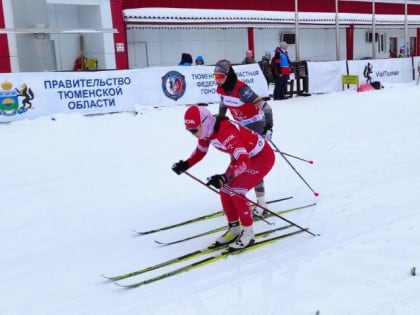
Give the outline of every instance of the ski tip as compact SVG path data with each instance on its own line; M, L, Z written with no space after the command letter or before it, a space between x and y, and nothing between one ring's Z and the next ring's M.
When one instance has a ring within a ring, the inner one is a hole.
M155 243L161 246L167 246L171 244L169 243L167 243L156 240L154 240Z
M103 278L110 281L114 281L115 280L114 277L107 276L103 274L100 274Z
M122 288L126 289L130 289L131 287L132 286L126 285L124 285L117 282L114 282L115 285Z
M118 282L114 282L114 284L121 288L126 289L124 290L128 290L136 288L144 284L142 283L127 284L125 285Z

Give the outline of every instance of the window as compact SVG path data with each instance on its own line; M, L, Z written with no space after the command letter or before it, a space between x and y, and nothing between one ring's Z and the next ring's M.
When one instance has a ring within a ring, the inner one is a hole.
M386 34L381 34L383 33L379 34L378 49L379 54L381 52L385 52L386 50Z
M372 34L374 33L370 32L367 32L366 35L366 42L372 42L373 38ZM378 40L379 34L377 33L375 33L375 42L379 41Z
M295 33L282 33L281 36L281 41L285 42L289 45L292 45L296 43Z

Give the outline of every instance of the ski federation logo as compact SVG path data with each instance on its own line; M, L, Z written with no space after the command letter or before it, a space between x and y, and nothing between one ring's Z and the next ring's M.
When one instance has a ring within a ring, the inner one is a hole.
M7 116L13 116L18 114L22 114L26 112L33 107L31 102L34 98L34 94L31 90L24 82L19 89L17 88L13 89L13 84L6 80L1 84L0 93L0 115ZM19 105L19 98L23 99Z
M164 93L167 97L176 101L181 98L184 94L186 90L186 85L185 76L184 76L180 73L176 71L171 71L167 73L162 77L162 89Z

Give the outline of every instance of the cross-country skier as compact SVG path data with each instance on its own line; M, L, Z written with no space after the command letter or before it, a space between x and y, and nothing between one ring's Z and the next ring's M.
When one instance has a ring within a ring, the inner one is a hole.
M210 144L221 151L230 154L231 161L224 173L211 176L208 180L207 185L220 189L220 198L228 223L229 229L216 240L216 244L229 244L230 249L238 249L246 247L253 243L255 239L253 228L253 215L247 200L245 196L247 192L261 182L274 165L275 158L274 152L266 140L259 134L234 122L223 116L214 116L205 108L193 104L186 111L184 117L185 128L198 138L198 143L196 148L188 159L179 161L172 166L174 173L181 174L204 158L208 151Z
M217 62L214 69L214 76L217 86L217 93L221 94L221 99L219 107L219 116L225 116L228 108L233 119L242 125L260 134L267 140L271 140L273 124L273 115L271 106L261 97L258 96L245 82L238 80L237 76L229 60L223 59ZM255 188L257 203L266 208L265 191L263 179ZM258 215L263 215L263 209L258 207L253 210Z

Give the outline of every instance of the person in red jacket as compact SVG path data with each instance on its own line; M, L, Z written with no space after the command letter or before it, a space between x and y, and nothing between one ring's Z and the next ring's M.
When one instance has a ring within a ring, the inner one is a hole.
M273 59L272 58L273 73L275 80L275 87L273 93L273 100L282 100L289 98L286 96L287 90L287 84L290 78L291 68L291 62L289 58L287 50L288 46L286 42L281 42L279 47L275 48L275 53Z
M221 99L219 107L219 116L225 116L228 109L234 120L240 124L260 134L267 140L271 140L273 124L273 115L271 106L261 97L256 94L245 82L238 80L237 76L229 60L223 59L217 62L214 69L214 76L217 86L217 93L221 95ZM265 199L265 189L263 179L255 188L255 192L258 204L266 208L267 206ZM258 215L264 214L262 208L255 208L254 212Z
M178 175L186 171L204 158L211 144L217 149L230 155L231 161L224 173L211 176L208 180L207 185L219 189L221 202L228 222L229 229L216 240L216 244L229 244L230 249L238 249L246 247L253 243L255 239L253 228L253 217L251 209L245 196L249 190L255 187L273 167L275 160L274 151L263 137L257 133L234 122L223 116L214 116L205 108L193 104L186 111L184 117L185 128L194 135L198 140L197 146L189 158L173 164L172 169Z

